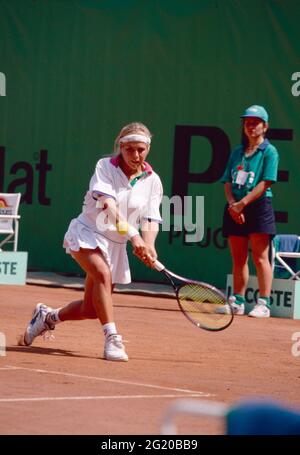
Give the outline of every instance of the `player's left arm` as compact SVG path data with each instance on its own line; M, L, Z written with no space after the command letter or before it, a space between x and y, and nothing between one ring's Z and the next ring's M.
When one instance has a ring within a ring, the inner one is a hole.
M155 246L155 241L159 231L159 225L162 221L160 213L160 206L162 199L163 193L163 189L162 184L159 177L155 174L153 181L151 192L151 196L149 200L146 208L142 211L141 216L141 236L147 247L149 252L147 256L146 262L148 266L152 267L154 262L157 258L157 254ZM146 258L143 258L144 263Z
M144 241L148 248L149 248L152 261L157 259L157 254L155 246L155 242L159 231L159 223L153 220L149 219L145 219L142 223L141 228L141 234Z

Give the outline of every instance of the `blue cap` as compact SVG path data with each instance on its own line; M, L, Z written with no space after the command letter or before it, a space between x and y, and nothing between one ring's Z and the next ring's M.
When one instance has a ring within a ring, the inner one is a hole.
M244 113L241 117L241 118L250 117L256 117L261 119L265 122L268 122L268 114L264 107L257 105L252 105L246 109Z

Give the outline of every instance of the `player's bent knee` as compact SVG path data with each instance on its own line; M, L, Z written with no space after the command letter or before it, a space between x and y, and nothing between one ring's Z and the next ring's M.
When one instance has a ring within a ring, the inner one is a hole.
M107 285L111 285L111 274L109 269L105 269L103 270L95 270L95 271L92 276L94 281L94 283L102 283Z

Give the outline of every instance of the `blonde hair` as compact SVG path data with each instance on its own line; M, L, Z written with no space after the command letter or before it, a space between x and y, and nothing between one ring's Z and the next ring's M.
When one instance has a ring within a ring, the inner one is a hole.
M120 151L120 139L125 136L130 134L137 133L141 133L151 139L152 135L148 128L142 123L138 122L133 122L123 127L118 135L115 140L114 145L114 153L119 155Z

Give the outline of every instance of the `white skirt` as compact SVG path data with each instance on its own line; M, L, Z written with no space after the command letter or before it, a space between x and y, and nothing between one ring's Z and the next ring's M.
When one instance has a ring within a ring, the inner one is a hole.
M106 238L102 235L94 231L76 219L73 219L70 224L64 238L63 246L66 250L66 253L71 254L72 251L79 251L80 248L93 249L99 248L102 252L110 268L112 279L112 283L127 284L131 282L131 277L128 258L126 248L126 243L120 244L121 243L116 243Z

